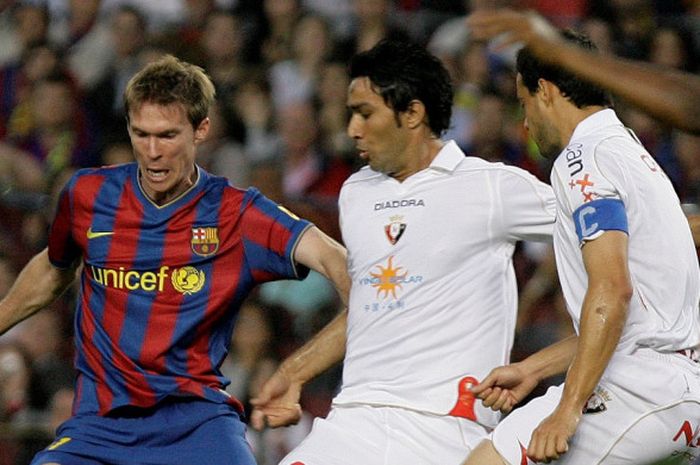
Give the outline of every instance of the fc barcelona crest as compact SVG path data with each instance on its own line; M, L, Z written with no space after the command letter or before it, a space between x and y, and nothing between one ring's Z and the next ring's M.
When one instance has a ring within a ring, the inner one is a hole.
M390 217L391 223L384 226L386 236L390 243L393 245L397 243L403 234L405 230L407 225L400 221L404 218L398 215Z
M197 227L192 229L191 247L194 253L201 256L207 256L212 255L217 252L219 247L218 228L214 227Z

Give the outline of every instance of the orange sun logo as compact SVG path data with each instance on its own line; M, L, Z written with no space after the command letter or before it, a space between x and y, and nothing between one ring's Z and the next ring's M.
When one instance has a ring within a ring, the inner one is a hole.
M375 265L379 272L375 273L370 273L370 275L379 281L371 285L377 289L377 296L379 296L382 291L384 293L382 298L388 297L390 293L395 300L397 297L396 290L402 288L400 282L405 278L408 273L407 271L400 274L404 267L399 267L393 268L393 256L390 256L388 260L388 264L386 268L381 265Z

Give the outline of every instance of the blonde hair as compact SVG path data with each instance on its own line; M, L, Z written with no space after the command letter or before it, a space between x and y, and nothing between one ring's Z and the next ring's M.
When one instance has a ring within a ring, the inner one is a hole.
M188 119L194 128L198 127L201 122L207 117L209 110L215 99L215 89L211 80L202 68L180 60L172 55L166 55L160 59L146 66L129 80L124 95L124 106L128 120L130 109L134 109L147 102L163 105L178 103L183 105L186 111Z

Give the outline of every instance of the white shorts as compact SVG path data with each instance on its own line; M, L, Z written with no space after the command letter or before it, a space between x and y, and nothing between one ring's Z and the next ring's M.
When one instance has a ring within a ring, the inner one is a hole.
M400 464L423 465L460 465L476 445L488 436L488 429L467 419L448 416L439 416L393 407L376 407L365 405L335 406L325 419L316 418L311 432L304 441L281 461L279 465L395 465Z
M587 404L576 432L569 443L569 451L558 460L550 463L561 465L645 465L673 456L684 456L689 464L700 454L699 430L700 422L700 365L679 354L661 354L644 348L633 355L615 355L609 365L605 375ZM546 394L515 410L496 427L491 436L495 448L509 465L533 464L525 455L533 431L557 406L564 386L556 386L549 389Z

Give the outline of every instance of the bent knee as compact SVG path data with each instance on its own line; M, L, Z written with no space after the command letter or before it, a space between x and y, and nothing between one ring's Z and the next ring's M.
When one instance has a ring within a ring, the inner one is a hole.
M463 465L507 465L506 461L502 458L493 445L492 441L485 439L478 444L469 455L466 461Z

